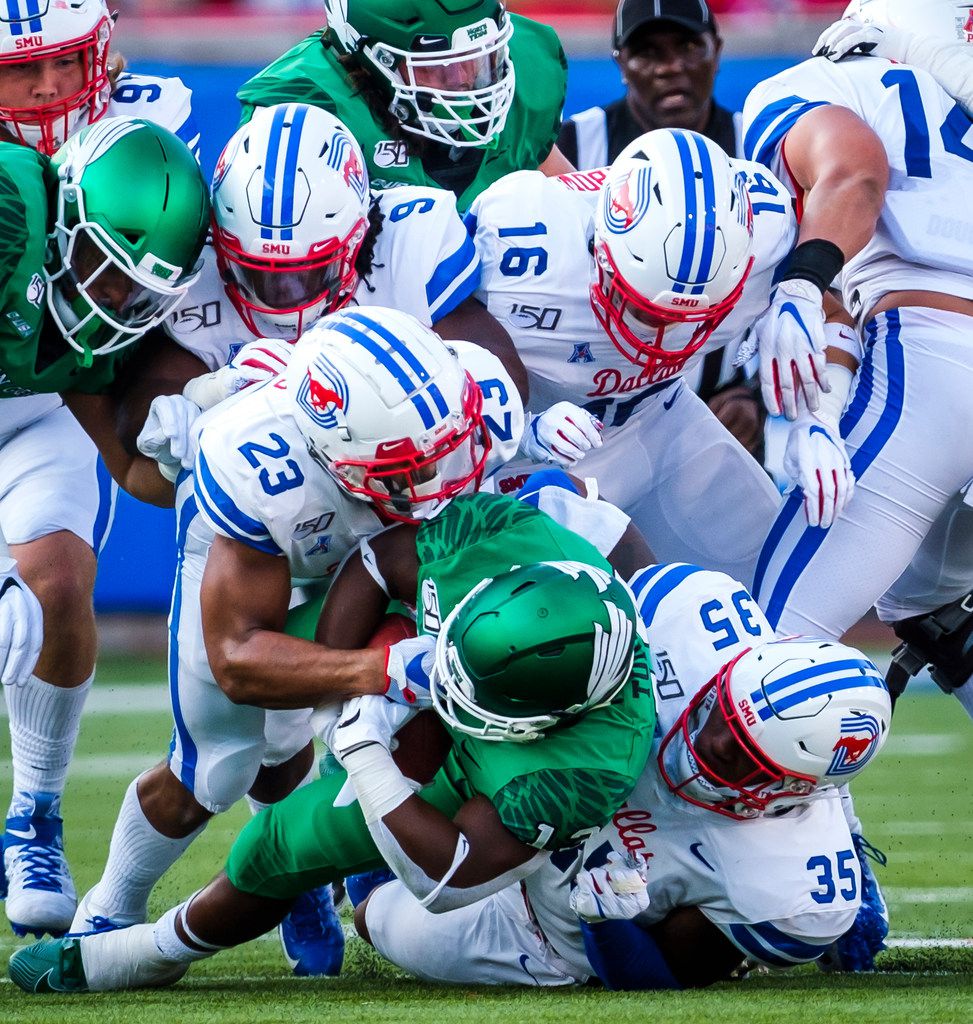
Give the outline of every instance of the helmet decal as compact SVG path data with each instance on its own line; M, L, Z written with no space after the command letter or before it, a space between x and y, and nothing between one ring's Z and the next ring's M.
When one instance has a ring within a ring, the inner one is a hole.
M349 393L347 381L322 352L311 362L304 379L297 392L297 403L314 422L325 429L334 429L339 425L337 411L345 411L348 405Z
M345 132L336 130L327 147L328 157L327 163L330 168L341 173L344 183L352 188L363 202L368 190L368 183L366 174L356 146Z
M834 747L834 756L827 772L828 776L838 776L859 771L871 758L878 748L881 731L878 721L872 714L860 713L841 719L841 736Z
M642 220L649 206L651 198L651 165L643 165L627 170L623 177L609 184L604 197L605 209L604 213L606 226L612 234L624 234L631 230Z

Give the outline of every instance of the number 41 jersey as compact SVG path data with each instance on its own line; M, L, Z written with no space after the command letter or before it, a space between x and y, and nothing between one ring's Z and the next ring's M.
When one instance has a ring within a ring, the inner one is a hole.
M969 118L925 71L875 57L861 57L833 63L824 58L810 59L759 84L748 97L743 114L745 156L769 166L796 195L797 191L785 162L784 144L788 131L814 109L833 104L851 110L870 126L885 146L891 173L884 207L872 240L844 267L840 280L846 307L860 318L888 291L922 289L973 299L973 215L968 198L973 192L973 134Z
M653 383L617 349L596 320L589 301L589 287L596 273L591 249L595 210L605 173L602 169L549 178L536 171L517 172L501 179L477 198L466 218L482 263L479 298L508 330L530 374L531 409L542 410L562 400L584 406L605 423L607 433L623 424ZM789 195L766 169L744 161L731 161L747 179L754 215L754 266L738 305L685 369L711 351L740 340L753 320L767 308L775 267L791 249L796 238L796 221Z

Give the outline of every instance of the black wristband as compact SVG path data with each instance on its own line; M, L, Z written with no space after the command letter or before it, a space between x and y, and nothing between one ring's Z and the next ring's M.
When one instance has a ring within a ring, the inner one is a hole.
M813 239L800 244L791 252L787 262L787 269L778 280L783 281L801 279L809 281L817 286L823 294L828 289L843 267L845 260L842 250L832 242L822 239Z

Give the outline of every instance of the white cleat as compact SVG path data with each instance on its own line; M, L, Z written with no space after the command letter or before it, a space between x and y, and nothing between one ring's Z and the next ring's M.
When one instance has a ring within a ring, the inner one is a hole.
M70 926L70 935L84 935L127 928L145 922L147 915L147 909L137 915L127 915L113 914L97 902L97 886L94 886L81 900Z

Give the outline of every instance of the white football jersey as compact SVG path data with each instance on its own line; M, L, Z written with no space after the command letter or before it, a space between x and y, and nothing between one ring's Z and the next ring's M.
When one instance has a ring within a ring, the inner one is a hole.
M106 116L140 117L161 126L176 134L199 159L200 134L192 111L192 91L178 78L165 78L125 72L119 76L109 102Z
M694 905L748 957L771 966L785 967L815 959L852 924L860 903L860 873L836 789L777 816L738 821L693 805L671 792L660 775L656 758L661 742L698 690L725 664L746 648L773 639L775 633L746 589L728 576L680 563L648 567L631 580L650 642L658 716L654 743L643 775L610 824L588 840L581 856L559 855L524 883L538 922L553 947L581 975L590 974L577 921L568 904L570 883L582 860L588 867L604 863L610 851L642 857L647 861L650 907L635 920L650 926L679 906Z
M370 275L360 282L352 300L353 305L391 307L411 314L428 326L433 325L475 292L480 276L478 255L456 211L454 194L443 190L414 186L372 193L384 217L375 248ZM199 357L211 371L226 364L240 347L255 338L229 300L220 277L213 248L209 244L204 251L204 266L201 276L166 323L167 332L180 345Z
M605 171L596 170L553 178L536 171L516 172L498 180L475 200L466 218L482 262L481 286L477 296L509 332L530 374L530 408L540 411L562 400L583 406L604 422L606 433L623 425L651 390L651 384L640 377L638 368L621 354L597 322L589 302L589 288L597 273L591 252L595 208ZM746 175L754 213L754 266L737 307L682 371L691 371L707 352L740 341L753 320L768 306L774 269L795 244L797 227L790 197L766 168L735 159L731 163Z
M195 495L200 514L215 532L270 554L286 557L295 586L330 577L360 540L387 526L369 503L351 496L309 455L306 443L293 418L284 380L279 378L245 392L210 411L201 432L195 470ZM467 371L479 382L484 394L483 415L493 442L486 468L487 476L514 455L523 430L523 413L518 393L499 360L486 350L467 342L451 342Z
M840 280L846 306L857 318L866 314L883 294L896 290L924 289L973 299L973 217L968 198L973 188L973 136L970 121L960 108L925 71L871 56L833 63L824 58L810 59L759 84L750 94L744 108L744 152L750 158L768 166L796 193L781 150L787 133L800 118L817 107L832 104L850 109L872 128L885 146L891 173L886 199L873 239L845 265Z

